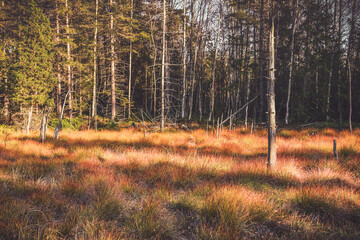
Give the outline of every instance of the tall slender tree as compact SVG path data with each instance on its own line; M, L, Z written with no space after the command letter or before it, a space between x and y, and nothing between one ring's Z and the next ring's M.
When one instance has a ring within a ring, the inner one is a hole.
M275 95L275 59L274 38L275 40L274 33L274 17L272 17L271 29L269 39L269 69L268 92L268 168L270 171L275 169L277 157L276 152L276 118Z
M165 123L165 69L166 41L166 0L163 0L163 26L162 31L163 29L162 46L162 62L161 81L161 131L165 130L164 129Z

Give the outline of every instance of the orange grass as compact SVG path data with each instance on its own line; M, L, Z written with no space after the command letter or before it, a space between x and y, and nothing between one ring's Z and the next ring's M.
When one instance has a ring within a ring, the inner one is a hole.
M268 173L266 168L267 152L267 138L265 130L258 130L253 136L247 131L223 131L219 139L203 130L157 133L148 133L144 139L142 131L125 129L120 131L98 131L62 132L60 141L56 141L50 136L45 144L39 143L36 132L28 136L21 133L12 133L7 140L7 145L0 144L0 239L289 239L360 239L360 133L357 129L352 135L330 129L283 130L278 133L278 163L276 172ZM333 157L333 141L336 137L340 159L336 162Z

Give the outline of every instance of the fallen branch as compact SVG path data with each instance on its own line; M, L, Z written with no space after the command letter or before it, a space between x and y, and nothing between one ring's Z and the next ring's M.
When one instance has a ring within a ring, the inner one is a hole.
M231 115L223 121L220 123L220 127L221 126L226 122L232 117L234 116L241 111L247 106L258 98L262 93L262 92L260 93L251 100L244 105L237 111Z

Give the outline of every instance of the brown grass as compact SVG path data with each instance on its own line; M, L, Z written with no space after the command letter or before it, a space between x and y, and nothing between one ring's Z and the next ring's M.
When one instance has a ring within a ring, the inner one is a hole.
M0 144L0 239L290 239L360 239L360 133L357 129L352 135L330 129L320 130L308 129L302 131L284 130L278 133L278 163L276 172L268 173L266 167L267 141L266 132L262 129L251 135L246 131L223 131L221 138L216 138L202 130L187 132L148 133L144 140L141 130L62 132L60 141L56 141L49 136L45 144L38 143L36 132L29 136L19 133L11 133L6 146ZM332 143L335 137L338 143L339 161L333 160Z

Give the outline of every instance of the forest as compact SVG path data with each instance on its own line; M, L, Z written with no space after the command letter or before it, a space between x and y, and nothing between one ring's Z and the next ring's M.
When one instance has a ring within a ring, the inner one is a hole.
M353 97L360 94L359 71L360 33L359 2L355 0L229 1L192 0L182 1L89 1L85 0L49 1L20 1L13 0L1 2L1 73L0 78L2 114L1 121L5 124L27 124L31 112L39 113L46 107L51 109L52 117L63 114L65 119L91 117L91 128L95 128L96 116L117 121L141 117L141 110L146 114L145 118L160 122L172 123L178 121L208 121L234 116L234 121L248 125L251 121L261 124L266 122L267 102L267 82L269 75L269 32L273 20L275 42L276 116L278 124L304 124L316 122L332 122L334 126L349 128L360 119L359 111L352 111L353 106L360 106L359 98ZM249 103L242 111L237 110Z
M360 0L0 0L0 239L110 239L217 239L360 239L360 49Z

